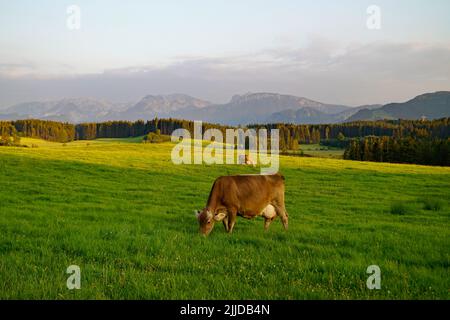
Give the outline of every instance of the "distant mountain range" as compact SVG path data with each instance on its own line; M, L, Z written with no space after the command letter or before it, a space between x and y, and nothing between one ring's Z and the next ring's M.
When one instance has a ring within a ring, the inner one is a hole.
M370 110L382 107L379 105L366 105L358 107L349 108L337 113L329 114L325 113L313 108L309 107L305 107L297 110L289 109L279 112L272 114L269 122L282 123L307 124L335 123L343 122L353 115L361 110L366 109Z
M64 99L52 101L41 101L27 102L14 105L0 112L0 119L5 119L12 120L32 118L47 120L63 121L67 122L78 123L82 122L95 121L99 119L107 118L111 111L119 112L128 109L132 104L126 104L112 103L102 100L87 98L75 98L71 99Z
M379 108L369 109L364 108L356 113L349 117L346 121L372 120L391 119L419 119L423 117L431 120L432 119L446 117L450 116L450 91L439 91L441 92L429 93L420 95L404 103L393 103L387 104Z
M318 114L322 115L323 120L327 121L330 115L350 110L351 108L347 106L326 104L301 97L271 93L249 93L242 95L234 95L229 103L218 105L212 105L199 110L186 110L182 109L175 113L177 117L190 120L201 120L209 122L215 122L233 125L255 123L264 123L273 122L276 117L282 122L286 122L278 113L290 110L295 111L304 109L307 110L313 110ZM300 119L305 123L309 123L308 117Z
M32 118L47 120L65 121L73 123L106 121L111 120L127 120L150 119L157 117L170 117L176 111L183 108L192 109L202 108L212 103L181 94L173 94L169 95L159 95L155 96L149 95L143 98L138 103L112 103L107 101L88 98L81 98L65 99L54 101L39 101L22 103L14 105L0 112L0 119L6 119L10 120Z
M155 96L151 95L146 96L137 103L129 108L120 112L116 112L112 111L104 117L107 120L127 120L150 119L157 117L163 118L164 117L172 117L177 111L185 109L190 110L198 110L210 105L212 104L207 101L195 98L182 94L172 94L170 95L159 95Z
M235 95L227 104L214 104L210 102L183 94L157 95L147 95L136 103L113 103L102 100L87 98L64 99L52 101L41 101L21 103L10 107L0 112L0 119L9 120L32 118L70 122L74 123L87 122L95 122L111 120L131 120L161 118L169 117L190 120L200 120L208 122L232 125L259 123L286 123L303 124L336 123L352 121L387 119L419 119L423 117L432 119L450 116L450 91L422 94L404 103L393 103L385 105L368 105L357 107L352 107L336 104L327 104L301 97L271 93L249 93L241 95Z

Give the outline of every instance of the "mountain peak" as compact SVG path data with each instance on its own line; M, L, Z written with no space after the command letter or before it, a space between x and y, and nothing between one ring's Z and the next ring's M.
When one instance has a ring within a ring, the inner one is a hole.
M417 101L429 99L436 99L434 98L441 99L450 98L450 91L438 91L436 92L430 93L426 93L419 95L412 99L407 102L416 101Z
M133 120L145 118L148 119L158 116L159 117L169 117L175 112L182 109L201 109L212 104L210 102L189 96L185 94L175 93L176 94L158 95L147 95L137 103L126 111L118 116L128 120Z
M229 103L241 103L251 101L256 101L264 99L285 104L293 105L293 108L312 107L321 107L326 106L326 104L302 97L284 94L275 93L267 92L258 92L254 93L252 92L248 92L242 95L234 95Z
M383 106L377 109L367 110L361 110L349 118L348 121L372 120L393 119L412 119L410 120L418 119L425 117L429 119L434 119L446 117L450 116L450 91L440 91L432 93L426 93L418 96L404 103L391 103Z

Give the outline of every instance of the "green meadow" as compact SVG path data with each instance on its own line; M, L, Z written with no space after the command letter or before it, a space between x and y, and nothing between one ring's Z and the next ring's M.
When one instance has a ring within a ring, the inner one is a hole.
M322 158L280 156L280 172L286 177L286 206L289 213L289 231L284 231L278 218L265 233L262 218L250 221L239 217L233 234L225 233L223 226L218 224L207 239L199 234L194 210L204 208L213 180L222 175L260 173L258 168L235 165L173 165L170 158L173 143L144 144L138 139L104 139L63 144L23 138L23 142L35 148L0 147L0 299L450 299L450 168L348 161ZM81 269L81 290L68 290L66 268L77 264ZM377 264L381 270L381 290L368 290L366 268Z
M287 155L298 156L324 158L343 159L344 149L334 147L324 146L317 144L310 144L308 145L301 145L300 150L296 151L286 151Z

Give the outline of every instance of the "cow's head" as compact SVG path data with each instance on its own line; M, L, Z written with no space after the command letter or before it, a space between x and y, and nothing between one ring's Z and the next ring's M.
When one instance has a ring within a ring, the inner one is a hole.
M226 216L226 212L219 212L215 214L207 208L206 208L201 211L196 211L196 216L199 223L200 231L203 235L207 236L212 230L214 226L214 223L218 221L222 221Z

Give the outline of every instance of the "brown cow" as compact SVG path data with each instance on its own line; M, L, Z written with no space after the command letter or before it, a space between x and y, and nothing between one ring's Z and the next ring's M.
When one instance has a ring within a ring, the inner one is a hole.
M201 233L208 235L213 228L215 222L222 221L227 232L231 233L235 224L237 215L250 219L262 215L265 219L265 228L267 229L272 221L278 216L280 217L285 229L288 229L288 216L284 202L284 177L279 174L272 175L249 175L227 176L220 177L216 179L211 190L206 207L197 213Z

